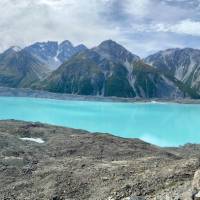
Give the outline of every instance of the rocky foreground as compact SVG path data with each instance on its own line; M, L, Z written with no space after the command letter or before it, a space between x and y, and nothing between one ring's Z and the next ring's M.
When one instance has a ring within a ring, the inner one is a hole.
M200 155L200 145L188 145L178 148L160 148L136 139L124 139L105 134L91 133L81 130L70 129L36 123L29 123L17 121L0 121L0 199L5 200L105 200L168 200L175 199L183 200L200 199L199 195L200 187L200 163L199 159ZM31 141L25 141L20 138L35 138L39 142Z

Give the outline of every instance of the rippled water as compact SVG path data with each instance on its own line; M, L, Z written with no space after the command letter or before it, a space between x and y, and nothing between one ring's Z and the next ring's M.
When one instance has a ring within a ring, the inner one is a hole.
M0 119L11 119L31 121L36 121L69 127L83 129L94 132L102 132L111 133L118 136L129 138L139 138L151 143L163 146L176 146L188 143L200 143L200 105L185 105L175 104L143 103L118 103L75 101L65 101L30 98L4 97L0 97Z

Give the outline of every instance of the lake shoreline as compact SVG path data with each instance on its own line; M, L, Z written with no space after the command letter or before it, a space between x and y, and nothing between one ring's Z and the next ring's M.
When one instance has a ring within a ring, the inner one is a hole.
M0 87L0 96L11 97L29 97L36 98L53 99L60 100L89 101L93 101L119 103L150 103L168 103L189 104L200 104L200 99L187 99L189 98L181 99L173 99L161 98L163 99L155 98L154 98L147 99L135 97L137 98L130 98L112 97L92 96L74 95L72 94L54 93L49 92L40 90L34 90L26 88L16 88Z
M79 96L79 98L67 95L61 96L66 98L57 98L57 94L51 98L55 94L50 94L36 91L36 93L26 89L9 89L5 91L3 87L4 92L1 93L0 104L1 111L0 116L1 119L13 119L52 124L65 127L78 128L94 132L108 133L125 138L139 138L150 143L164 147L176 147L190 143L199 143L200 138L196 131L199 130L199 112L200 108L198 104L178 104L171 101L167 103L152 101L137 101L131 102L127 100L125 104L118 101L107 101L99 101L101 100L92 101ZM186 116L185 118L185 109L187 109L189 113L193 113L190 118L193 122L193 127ZM167 126L164 130L162 124L167 124L172 124L172 126ZM153 116L151 122L150 121L148 116ZM179 124L179 116L183 120ZM173 133L177 135L176 140ZM171 113L172 109L175 115ZM111 108L110 112L107 111Z

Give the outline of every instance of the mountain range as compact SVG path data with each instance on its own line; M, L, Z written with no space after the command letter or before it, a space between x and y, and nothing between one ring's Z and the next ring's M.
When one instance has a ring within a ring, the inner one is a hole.
M31 45L25 48L26 51L33 55L42 62L46 64L46 65L50 67L50 69L55 69L59 66L64 62L70 59L74 54L78 53L87 49L87 48L85 45L81 44L77 46L75 46L69 41L67 40L60 43L56 42L57 41L42 42L38 42Z
M0 86L15 87L23 87L59 93L65 93L81 95L110 96L122 97L161 98L200 98L200 50L187 48L183 49L170 49L153 54L143 59L129 51L121 45L111 40L106 40L96 47L89 49L83 44L75 46L69 41L65 41L61 43L55 42L40 42L21 49L17 47L13 47L0 54Z

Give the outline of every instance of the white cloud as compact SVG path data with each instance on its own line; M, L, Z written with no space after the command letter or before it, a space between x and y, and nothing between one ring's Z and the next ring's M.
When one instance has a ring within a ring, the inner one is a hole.
M184 20L177 24L173 25L169 27L169 31L182 34L188 34L196 36L200 36L200 21L193 21L189 19L185 20Z
M127 0L126 7L126 12L131 15L138 17L144 17L150 13L152 11L149 8L150 5L151 7L151 3L150 0Z
M199 1L195 0L186 0L182 1L174 0L173 1L165 0L84 0L0 0L0 34L1 40L0 47L0 51L7 48L12 45L24 46L31 43L38 41L56 40L61 41L66 39L70 40L76 44L83 43L91 47L96 45L103 40L110 38L116 40L135 52L143 55L149 52L154 48L162 48L175 45L182 46L186 45L185 38L178 40L172 35L175 34L199 36L200 30ZM167 41L162 38L167 36ZM152 36L156 33L161 35ZM147 34L145 38L145 33Z
M168 32L180 34L186 34L196 36L200 36L200 21L193 21L190 19L186 19L174 24L166 24L162 23L152 24L154 23L148 24L141 24L143 25L138 24L134 24L132 28L137 31L140 32Z
M0 5L0 36L4 39L1 44L2 49L7 47L7 46L15 44L23 46L34 41L49 40L60 40L69 39L76 43L83 42L90 46L91 46L104 39L111 38L116 38L119 34L116 28L110 29L104 24L102 23L99 15L98 14L106 2L105 0L87 0L87 2L76 0L40 0L36 1L30 0L1 0Z

